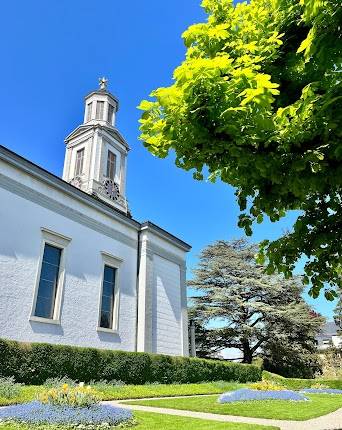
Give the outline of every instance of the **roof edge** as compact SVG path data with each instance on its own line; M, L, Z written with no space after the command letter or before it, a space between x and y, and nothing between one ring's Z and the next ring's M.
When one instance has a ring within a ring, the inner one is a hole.
M101 211L107 215L132 227L138 230L141 228L141 224L136 220L125 214L125 213L114 207L110 206L104 202L72 185L56 175L5 147L0 144L0 159L1 159L28 173L33 174L37 179L46 181L49 185L53 186L79 200Z
M162 238L167 240L171 242L186 252L189 252L192 248L192 246L185 242L181 239L175 236L157 225L150 221L144 221L141 225L141 231L144 230L149 229L154 233L155 233Z

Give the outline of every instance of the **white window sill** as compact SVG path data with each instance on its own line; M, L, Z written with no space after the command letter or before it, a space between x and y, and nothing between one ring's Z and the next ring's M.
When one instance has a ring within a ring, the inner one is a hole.
M61 324L60 320L51 319L40 317L35 316L31 316L29 319L29 321L37 322L42 323L57 325L61 325Z
M118 330L112 329L101 327L98 326L96 330L99 332L103 332L113 334L118 334Z

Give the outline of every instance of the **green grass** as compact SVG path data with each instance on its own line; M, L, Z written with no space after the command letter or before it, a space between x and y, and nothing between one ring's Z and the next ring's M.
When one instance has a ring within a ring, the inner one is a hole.
M113 386L111 387L102 387L97 389L101 394L103 400L117 400L156 397L163 397L182 396L206 394L219 394L231 390L235 390L244 386L243 384L224 382L211 382L213 383L189 384L182 384L166 385L162 384L150 385L127 385L120 387Z
M134 415L137 422L136 426L126 429L139 430L220 430L280 430L276 427L235 423L227 423L180 417L153 413L135 412ZM5 425L0 425L0 430L29 430L33 429L38 430L60 430L64 428L61 426L29 426L21 424L7 424Z
M135 385L113 386L101 386L95 387L100 394L102 400L117 400L156 397L181 396L207 394L218 394L243 387L243 384L224 382L211 382L213 383L190 384L182 384L166 385L162 384L150 385ZM41 392L45 387L40 386L23 386L20 396L10 400L0 397L0 406L11 404L28 402L36 398L37 393Z
M219 404L217 401L217 396L211 396L192 398L169 399L151 400L143 400L125 403L157 407L186 410L211 413L229 415L286 420L296 420L301 421L321 416L327 414L336 410L342 406L342 395L326 395L316 394L314 395L309 395L310 401L295 402L278 400L237 402L229 404Z
M317 384L321 384L329 388L338 389L342 389L342 379L324 379L320 378L314 379L287 378L281 376L267 371L263 371L263 379L273 381L282 385L283 385L289 389L293 389L295 390L305 388L309 388L313 385Z

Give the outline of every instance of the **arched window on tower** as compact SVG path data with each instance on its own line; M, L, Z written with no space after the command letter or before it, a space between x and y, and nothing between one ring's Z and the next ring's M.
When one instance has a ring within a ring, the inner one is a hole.
M111 124L112 126L113 122L114 112L114 108L113 105L109 104L108 107L108 115L107 122Z
M108 151L107 164L107 169L106 176L110 179L114 181L116 164L116 158L115 154L110 151Z
M104 102L102 101L97 101L96 106L96 119L98 119L103 120L104 108Z
M79 150L78 150L76 154L75 172L75 176L81 175L83 172L84 154L84 148L83 148Z

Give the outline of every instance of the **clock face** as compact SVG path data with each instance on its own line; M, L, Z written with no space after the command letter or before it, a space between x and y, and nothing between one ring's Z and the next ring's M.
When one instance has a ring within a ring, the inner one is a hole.
M120 194L119 191L119 186L113 181L109 179L108 179L104 181L104 188L107 195L111 200L117 200Z
M77 188L81 189L82 185L82 181L80 177L78 176L74 177L70 182L70 184Z

